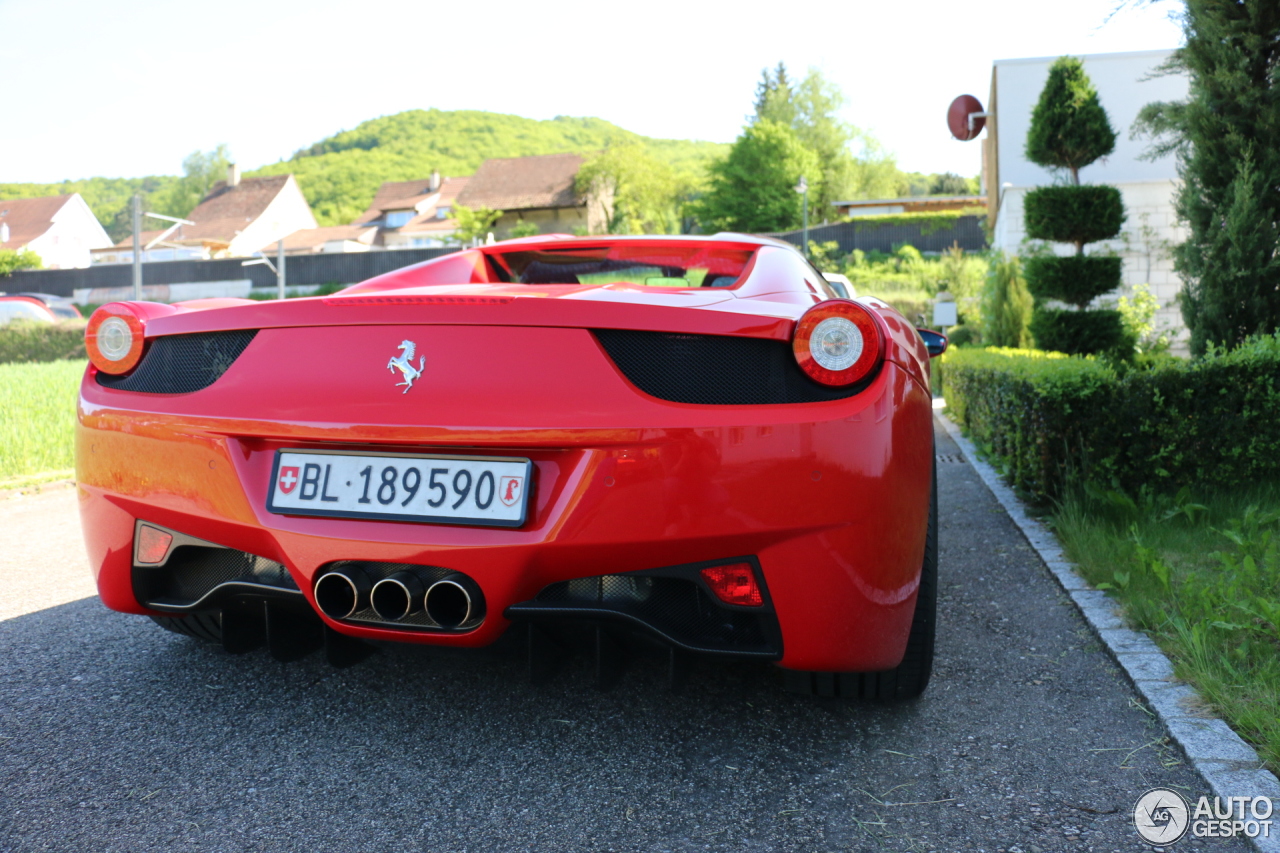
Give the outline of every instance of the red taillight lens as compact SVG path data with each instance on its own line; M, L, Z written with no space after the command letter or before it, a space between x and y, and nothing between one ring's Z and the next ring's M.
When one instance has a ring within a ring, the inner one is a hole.
M848 386L865 378L873 372L883 360L884 348L883 336L869 309L856 302L845 300L830 300L814 306L799 320L793 340L793 350L799 365L809 377L822 384L834 387Z
M91 362L101 371L112 374L123 374L133 369L140 360L144 345L144 324L142 318L123 303L111 303L98 308L91 317L86 327L85 337L87 354Z
M140 525L138 530L135 557L136 562L143 564L158 564L163 562L174 539L173 535L165 531L146 525Z
M710 567L702 570L701 574L713 593L724 603L741 606L763 606L763 597L751 565L746 563Z

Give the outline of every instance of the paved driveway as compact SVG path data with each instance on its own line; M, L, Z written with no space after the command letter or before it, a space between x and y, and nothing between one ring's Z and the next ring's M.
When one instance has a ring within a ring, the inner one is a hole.
M941 621L935 681L922 700L895 708L788 696L768 666L698 663L681 693L666 693L659 664L641 661L611 693L595 692L583 659L547 685L529 686L513 652L459 656L391 646L353 669L331 670L319 656L284 666L260 652L237 658L160 630L146 619L107 612L92 596L71 489L0 503L0 853L35 851L547 851L838 850L1129 851L1143 848L1128 821L1136 796L1156 784L1207 793L1164 736L1010 521L943 432L938 434L941 522ZM1238 843L1206 842L1204 850L1242 850ZM1200 849L1188 838L1177 849Z

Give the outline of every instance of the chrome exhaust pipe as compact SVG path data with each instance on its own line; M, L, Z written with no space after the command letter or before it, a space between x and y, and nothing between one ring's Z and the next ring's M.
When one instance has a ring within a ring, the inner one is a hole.
M345 568L328 572L318 579L314 589L316 604L325 615L333 619L343 619L368 606L371 586L368 576L363 571L353 568Z
M454 572L438 580L427 589L424 599L424 606L427 616L440 627L448 629L463 627L483 615L480 592L474 581L464 575Z
M379 581L373 586L370 597L371 607L379 618L389 621L397 621L406 617L422 607L425 591L424 584L417 575L409 571L401 571Z

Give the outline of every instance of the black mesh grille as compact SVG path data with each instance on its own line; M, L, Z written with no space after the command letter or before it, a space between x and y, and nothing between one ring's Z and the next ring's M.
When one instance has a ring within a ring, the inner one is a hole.
M99 372L96 377L101 386L133 392L166 394L189 393L207 388L223 375L254 338L258 330L236 330L230 331L164 336L154 339L136 369L128 375L116 376Z
M610 357L629 380L645 393L671 402L721 405L804 403L841 399L851 396L866 387L871 377L856 385L839 389L826 388L809 379L798 366L789 343L757 338L602 329L593 332Z
M195 603L221 584L236 581L293 590L298 589L291 576L282 564L235 549L186 545L176 548L164 565L156 567L136 566L133 571L135 593L141 602L183 606Z
M772 613L730 609L717 605L697 582L684 578L637 575L610 575L578 579L554 584L543 589L535 599L536 604L569 611L576 609L613 612L631 617L688 646L721 651L774 651L763 621L773 619Z

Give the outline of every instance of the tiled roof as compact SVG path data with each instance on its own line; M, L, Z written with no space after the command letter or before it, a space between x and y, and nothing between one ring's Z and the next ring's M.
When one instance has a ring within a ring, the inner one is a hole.
M357 223L365 223L381 219L385 211L417 209L418 204L436 195L429 190L430 178L418 180L401 182L387 182L382 184L366 212L356 219ZM460 192L468 185L469 177L442 178L438 192L439 197L431 207L420 212L431 217L435 206L452 204Z
M341 225L295 231L284 238L285 251L311 251L330 241L346 240L370 244L377 229L370 227L355 225ZM263 250L268 254L274 246Z
M9 226L9 239L0 244L0 248L19 249L24 247L47 231L52 225L53 216L74 196L68 195L0 201L0 222Z
M507 211L538 208L567 208L581 205L574 188L574 180L584 161L584 156L577 154L556 154L514 158L492 159L484 161L458 199L459 204L473 208L483 207Z
M263 213L291 179L291 175L274 176L242 179L237 187L228 187L224 180L215 183L198 206L184 218L196 222L194 226L183 225L170 237L175 241L210 239L231 242L237 234Z

